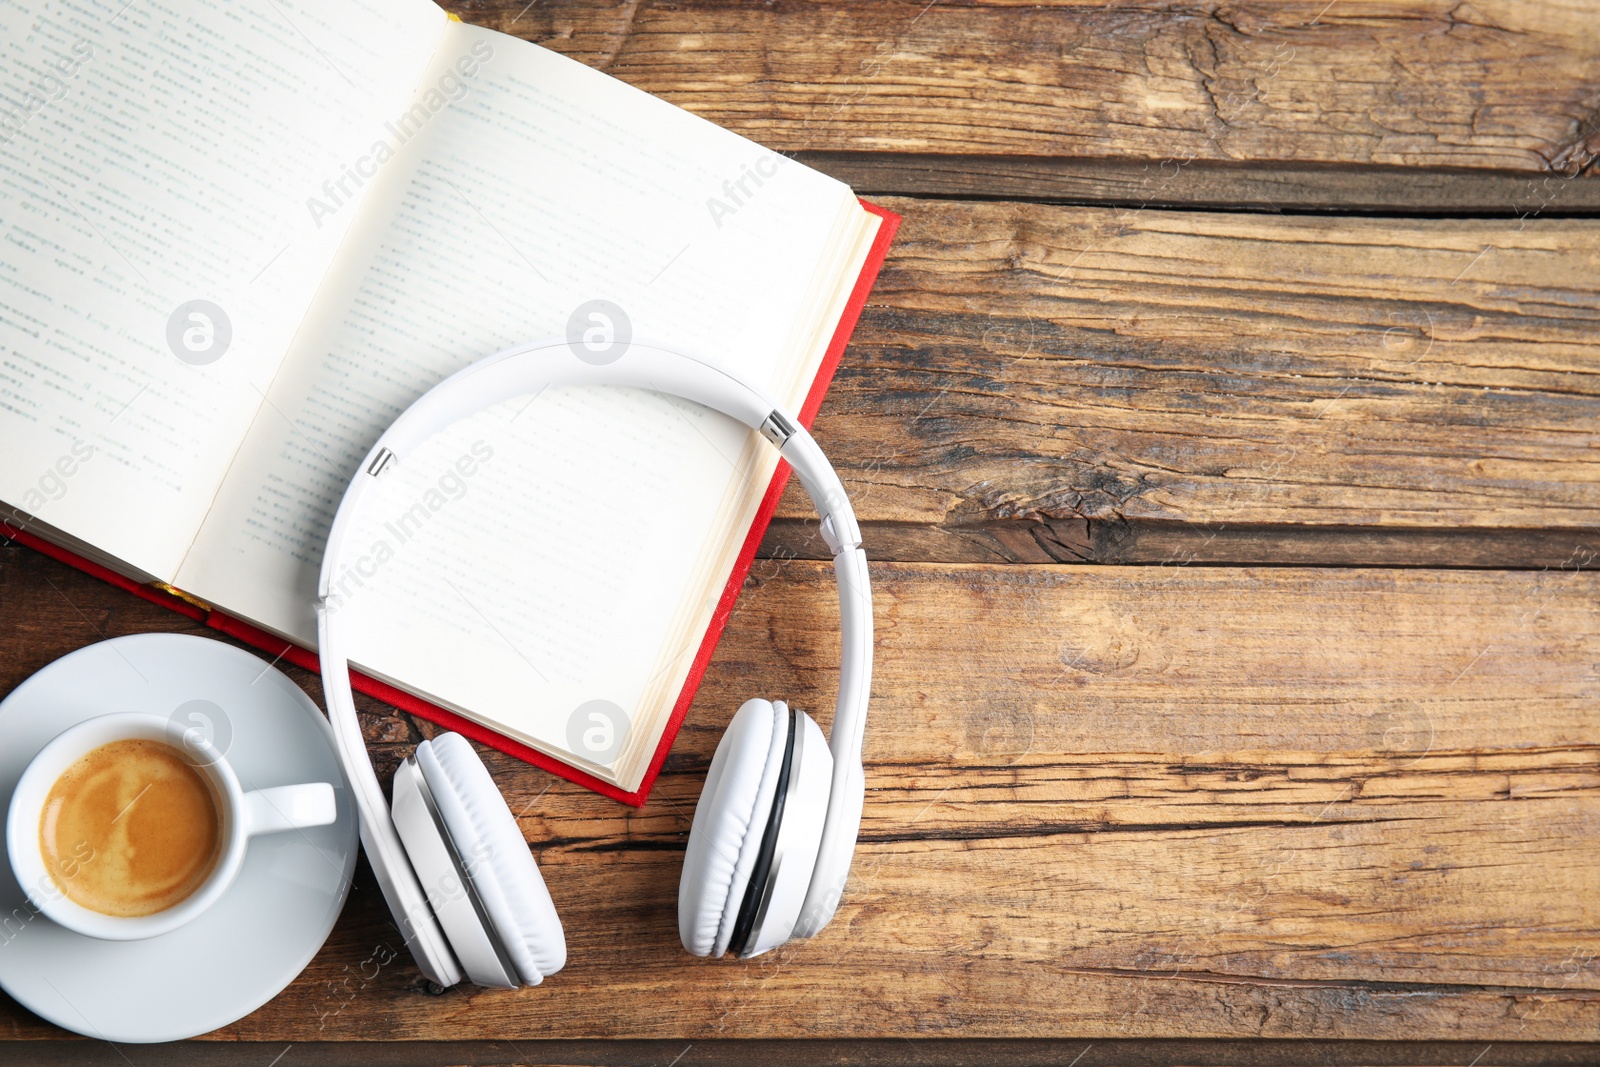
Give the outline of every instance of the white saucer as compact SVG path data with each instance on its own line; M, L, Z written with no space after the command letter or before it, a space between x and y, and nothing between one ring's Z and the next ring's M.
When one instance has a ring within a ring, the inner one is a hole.
M116 710L175 716L208 733L224 751L245 790L319 780L335 783L339 817L329 826L254 838L237 880L218 903L191 923L162 937L132 942L104 942L68 931L29 909L8 862L0 866L0 987L36 1014L78 1034L118 1042L152 1042L185 1039L234 1022L269 1001L299 974L325 942L346 899L357 851L357 825L348 783L334 755L331 731L321 712L289 678L254 655L218 641L188 635L146 634L118 638L81 649L40 670L0 702L0 826L23 767L50 739L81 720Z

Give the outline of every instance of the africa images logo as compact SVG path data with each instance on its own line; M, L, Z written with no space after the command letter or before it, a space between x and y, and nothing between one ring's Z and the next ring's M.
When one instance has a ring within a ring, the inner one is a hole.
M725 219L734 215L742 207L756 196L767 180L776 176L781 166L789 162L789 157L773 152L768 152L756 160L754 166L748 163L741 164L741 174L736 178L725 180L721 186L722 197L712 196L707 199L706 206L711 219L718 229L722 227Z
M229 348L232 338L231 321L224 310L215 302L203 299L194 299L180 305L170 314L166 329L166 337L169 349L182 361L197 366L209 365L222 357Z
M493 48L487 41L479 40L436 83L419 93L410 107L384 126L394 141L375 140L366 153L347 165L337 177L323 181L321 195L308 197L306 207L316 228L320 229L325 218L332 216L354 198L367 181L375 177L381 167L395 157L398 149L419 134L432 117L468 95L468 83L493 56Z
M68 90L68 82L76 78L83 64L95 56L91 42L79 39L71 47L71 56L61 56L52 63L48 63L26 89L16 94L14 105L8 100L0 103L0 145L10 144L47 105L64 97Z
M469 482L495 454L493 446L479 439L451 464L412 503L382 524L382 531L365 552L342 568L331 585L326 603L328 612L338 612L371 579L447 505L466 496L469 490Z

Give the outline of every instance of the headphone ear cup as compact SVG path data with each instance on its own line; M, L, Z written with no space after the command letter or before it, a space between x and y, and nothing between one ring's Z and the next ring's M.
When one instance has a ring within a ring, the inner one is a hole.
M420 745L415 758L430 790L442 820L499 940L524 985L536 985L565 966L566 950L563 928L533 856L506 804L472 745L458 734L446 733Z
M771 843L762 845L764 859L758 860L754 876L756 894L742 904L750 909L739 925L749 927L743 938L737 933L730 947L746 959L778 947L793 937L817 866L818 851L827 818L832 783L833 757L821 729L808 714L796 710L793 748L787 773L781 783L785 796L775 799Z
M721 956L726 952L757 855L774 798L789 729L788 708L762 699L751 699L739 708L720 740L696 808L680 881L679 900L679 933L684 949L697 956Z

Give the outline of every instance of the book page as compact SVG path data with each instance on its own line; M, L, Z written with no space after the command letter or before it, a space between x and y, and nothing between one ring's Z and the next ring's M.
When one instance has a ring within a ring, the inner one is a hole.
M357 146L371 143L375 116L409 96L447 21L428 0L235 4L209 0L140 0L134 4L68 1L0 6L0 434L0 517L19 525L35 518L149 574L171 580L350 220L359 185L344 178ZM346 208L321 219L307 209L308 198L344 181Z
M454 370L512 344L627 321L633 333L724 362L783 403L796 408L811 384L875 223L845 186L604 75L531 44L467 25L452 25L412 107L388 126L397 145L273 388L269 415L258 416L177 583L204 599L307 644L314 643L313 601L324 536L346 483L374 439L420 394ZM681 687L694 649L667 648L678 631L695 647L733 559L777 462L769 447L732 421L686 402L619 390L563 389L513 400L447 431L388 475L354 544L367 547L345 586L353 660L361 667L553 753L569 751L572 716L590 700L612 702L637 721L588 763L602 771L634 756Z

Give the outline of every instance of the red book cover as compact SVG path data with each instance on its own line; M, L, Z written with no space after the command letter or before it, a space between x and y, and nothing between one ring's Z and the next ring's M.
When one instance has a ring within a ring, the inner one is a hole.
M642 808L692 702L790 475L789 465L781 460L761 503L653 757L637 791L626 792L488 728L354 670L350 678L355 689L626 804ZM142 584L83 558L22 529L0 522L0 534L154 602L159 603L268 653L315 672L319 668L316 654L221 612L207 609L161 588ZM863 200L863 206L882 220L865 263L830 342L816 378L799 413L801 423L811 428L899 225L900 216Z

